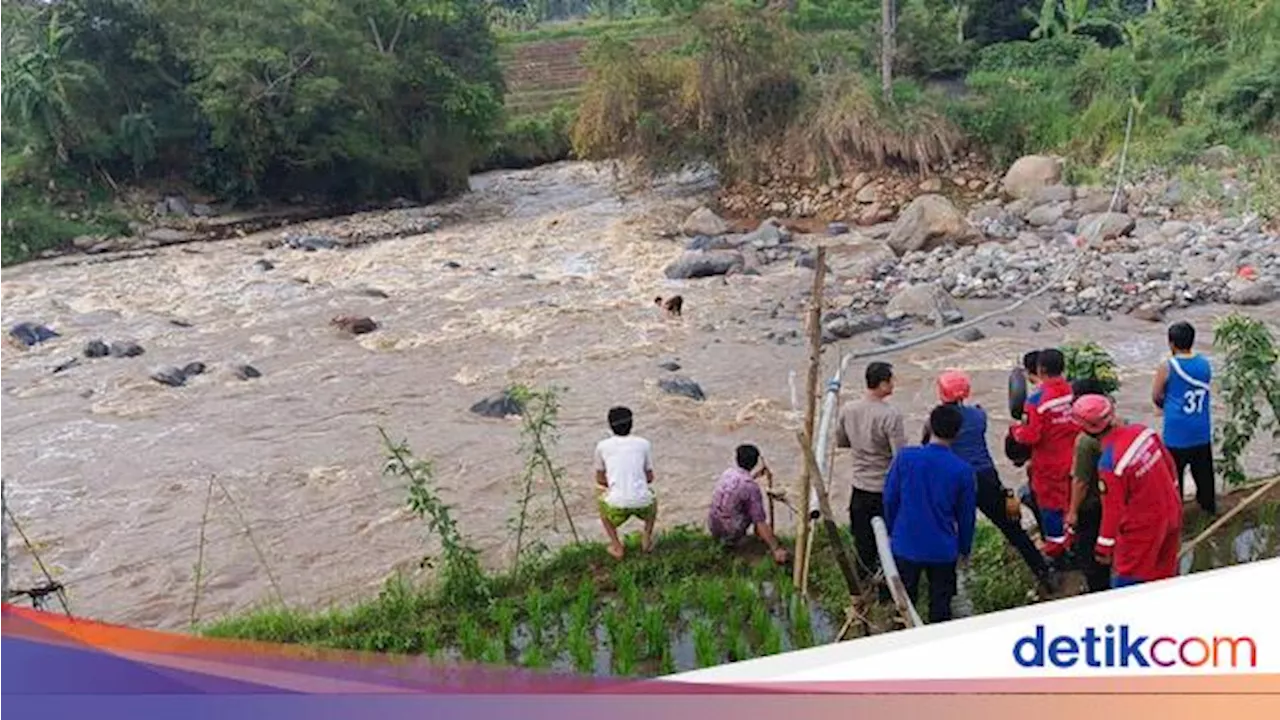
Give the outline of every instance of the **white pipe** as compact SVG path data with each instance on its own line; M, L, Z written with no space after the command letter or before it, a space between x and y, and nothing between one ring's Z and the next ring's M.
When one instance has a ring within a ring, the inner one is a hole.
M875 537L880 563L893 600L900 611L905 607L905 614L911 627L917 627L925 625L907 594L892 554L890 546L890 540L884 520L880 516L872 517L872 526Z

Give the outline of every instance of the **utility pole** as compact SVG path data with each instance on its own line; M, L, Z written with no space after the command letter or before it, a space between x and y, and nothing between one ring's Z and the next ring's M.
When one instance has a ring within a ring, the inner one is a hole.
M6 485L3 478L0 478L0 543L2 555L2 570L0 570L0 601L7 603L9 599L9 580L8 527L7 499L4 494Z

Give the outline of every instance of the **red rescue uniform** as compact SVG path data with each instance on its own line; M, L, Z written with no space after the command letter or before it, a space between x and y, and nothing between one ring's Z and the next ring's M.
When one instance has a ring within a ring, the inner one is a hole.
M1102 453L1099 462L1099 488L1103 501L1102 527L1095 545L1096 555L1111 558L1115 584L1129 584L1173 577L1177 574L1182 522L1182 503L1178 494L1174 460L1155 431L1140 424L1132 424L1113 429L1102 440Z
M1042 531L1046 545L1045 552L1052 557L1062 554L1070 544L1062 519L1069 504L1075 441L1080 431L1071 414L1073 392L1070 384L1062 377L1046 378L1028 398L1024 410L1025 423L1011 427L1012 439L1032 449L1029 470L1031 486L1042 517Z

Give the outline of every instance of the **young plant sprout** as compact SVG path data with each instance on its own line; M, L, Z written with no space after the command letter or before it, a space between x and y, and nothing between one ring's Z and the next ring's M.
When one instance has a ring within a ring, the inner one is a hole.
M493 611L493 618L497 628L497 633L498 637L502 642L504 649L508 646L511 640L515 625L515 609L509 600L504 600L495 604Z
M710 621L705 619L699 619L694 626L693 637L696 663L698 667L703 668L719 664L719 654L715 630Z
M813 644L813 636L810 609L807 601L804 597L796 596L793 601L792 620L792 628L793 644L798 648L807 648Z
M569 631L566 640L570 657L575 670L581 674L591 673L594 669L593 629L588 621L584 621L576 616L571 621Z
M647 650L645 654L646 658L659 658L666 652L668 641L667 623L661 606L652 606L645 613L643 617L643 627Z
M465 615L459 623L457 635L458 635L459 648L464 658L468 660L475 661L482 659L487 643L484 635L473 616Z

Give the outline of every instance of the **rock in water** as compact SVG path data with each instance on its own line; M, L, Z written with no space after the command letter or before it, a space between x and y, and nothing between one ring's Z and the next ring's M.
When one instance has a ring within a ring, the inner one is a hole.
M204 363L197 361L188 364L183 367L181 371L184 376L188 378L198 375L203 374L207 368Z
M253 366L248 364L239 364L234 367L233 372L236 377L241 380L248 380L261 377L261 372Z
M169 367L156 371L150 375L151 379L159 383L172 387L180 387L184 385L186 381L186 377L181 369L173 367Z
M665 272L666 277L670 279L693 279L725 275L732 271L742 269L745 261L741 253L724 251L715 252L687 252L680 258L666 267Z
M369 317L347 316L339 316L331 319L331 324L341 330L352 335L358 335L372 332L378 328L378 324Z
M659 386L664 392L674 395L683 396L699 402L706 400L703 390L698 383L687 377L683 376L659 380Z
M270 260L264 259L258 259L253 265L254 269L265 272L275 268L275 265Z
M659 364L659 367L670 372L675 372L681 369L682 366L674 359L670 359L664 361Z
M981 341L987 336L977 327L968 327L956 333L957 339L963 342L969 343Z
M1164 319L1164 314L1160 305L1156 303L1144 303L1133 310L1131 314L1135 318L1150 322L1162 322Z
M145 351L143 347L136 342L128 341L118 341L111 344L109 350L111 356L120 358L141 356Z
M881 269L897 265L897 255L889 245L876 241L857 241L849 243L827 246L827 263L829 268L837 274L843 277L868 280L874 278Z
M470 412L486 417L495 418L504 418L510 416L522 414L524 409L519 399L508 389L473 404L470 408Z
M1007 171L1001 183L1001 189L1004 194L1015 199L1031 198L1035 192L1046 187L1060 184L1062 177L1062 162L1057 158L1040 155L1030 155L1018 159Z
M732 249L734 245L730 239L718 236L697 235L690 239L684 248L688 251L708 251Z
M889 320L887 316L881 313L872 313L865 315L854 315L840 314L828 321L823 328L824 341L829 342L841 339L846 339L862 333L880 329L889 324Z
M692 212L681 225L681 232L690 237L702 235L715 237L726 233L730 230L728 224L711 210L703 206Z
M285 243L288 247L308 251L314 251L322 249L334 249L340 245L340 240L332 236L320 235L312 235L310 236L291 236L286 239Z
M1240 305L1262 305L1270 302L1278 297L1275 283L1268 278L1250 279L1238 277L1231 280L1228 284L1228 300L1231 304Z
M958 245L974 239L976 235L964 217L949 200L940 195L922 195L913 200L902 213L886 241L889 246L898 254L919 250L926 251L948 242L953 242Z
M54 338L60 337L58 333L47 327L36 323L23 322L15 325L9 330L9 336L20 345L26 347L31 347Z
M884 310L891 321L897 317L914 317L924 319L935 324L953 324L963 320L963 315L950 294L936 284L915 284L900 290L890 301Z
M79 358L70 358L63 361L52 369L52 374L57 374L63 372L80 364Z
M83 352L84 356L88 358L98 358L110 355L110 347L104 342L100 340L94 340L87 343Z

